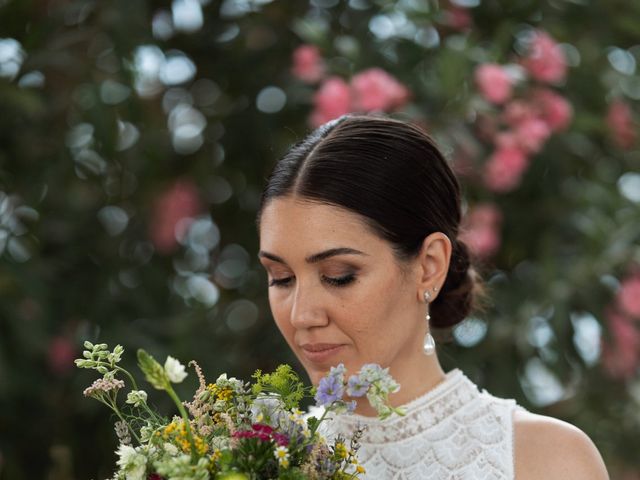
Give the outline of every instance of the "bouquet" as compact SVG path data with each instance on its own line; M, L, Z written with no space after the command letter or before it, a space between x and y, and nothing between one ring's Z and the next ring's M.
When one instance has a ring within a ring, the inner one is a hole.
M388 406L388 395L398 390L399 386L384 369L375 364L364 365L358 374L345 378L345 367L341 364L332 368L316 387L306 387L289 365L281 365L272 373L255 372L251 383L221 374L214 383L207 383L201 369L195 361L189 362L197 374L199 386L190 402L182 402L172 387L187 377L185 366L169 355L163 366L144 350L137 351L138 364L147 381L156 389L165 391L175 403L179 414L168 419L149 406L147 392L139 388L133 375L119 364L125 349L118 344L111 352L106 344L84 342L83 358L75 360L77 367L95 370L103 376L83 391L84 395L98 400L112 410L117 418L115 428L119 443L116 453L118 458L114 480L246 480L261 479L302 480L347 479L358 478L365 471L356 458L363 429L357 429L349 439L338 436L329 443L318 431L319 426L330 419L329 414L352 412L356 404L343 398L345 393L351 397L366 397L382 419L394 413L403 414L402 410ZM299 407L301 400L311 394L315 397L316 405L324 409L320 418L303 414ZM130 383L123 406L118 394L126 388L126 382Z

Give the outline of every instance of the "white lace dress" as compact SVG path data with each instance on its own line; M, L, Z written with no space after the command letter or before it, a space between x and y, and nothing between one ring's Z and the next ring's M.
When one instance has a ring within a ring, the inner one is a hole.
M514 480L513 427L512 413L516 409L524 409L513 400L494 397L485 390L481 391L459 368L449 371L441 383L420 397L405 405L407 412L406 417L394 415L382 421L374 418L357 415L338 415L321 425L320 431L329 439L340 433L349 439L359 423L367 427L362 440L358 457L366 470L365 479L496 480Z

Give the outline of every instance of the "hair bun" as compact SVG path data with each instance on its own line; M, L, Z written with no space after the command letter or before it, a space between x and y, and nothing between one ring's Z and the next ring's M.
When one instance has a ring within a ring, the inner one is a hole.
M450 328L463 321L475 308L482 290L481 280L479 275L471 263L470 255L467 246L461 240L455 240L452 245L453 248L446 280L437 299L430 304L431 326L435 328Z

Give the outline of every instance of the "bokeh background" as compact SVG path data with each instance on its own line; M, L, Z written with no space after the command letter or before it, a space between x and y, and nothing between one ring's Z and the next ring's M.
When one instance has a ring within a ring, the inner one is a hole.
M514 398L529 410L569 421L588 433L602 452L613 479L640 479L640 159L638 112L640 100L640 3L624 1L388 0L173 0L0 0L0 479L102 479L111 476L116 441L108 411L81 393L94 377L73 367L84 339L126 346L125 364L135 371L134 350L142 346L162 358L169 353L184 361L196 358L212 380L223 371L246 378L257 368L268 369L287 361L301 371L273 324L268 307L266 277L256 259L258 240L254 220L262 185L276 159L312 127L344 113L378 111L423 125L436 139L464 185L465 215L463 238L469 243L491 291L490 308L440 336L439 354L446 371L456 366L493 395ZM196 386L191 374L181 390L186 399ZM151 400L171 412L161 395Z

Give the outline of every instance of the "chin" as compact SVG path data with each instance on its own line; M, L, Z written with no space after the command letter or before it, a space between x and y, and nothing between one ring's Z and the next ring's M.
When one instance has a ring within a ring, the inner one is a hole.
M310 366L303 364L308 376L310 381L314 386L318 385L321 378L325 376L329 372L329 368L325 369L314 366Z
M302 363L311 383L316 387L319 383L320 379L327 375L331 367L336 366L342 362L346 368L345 381L352 375L356 374L359 369L364 363L353 365L352 362L348 362L343 360L339 360L329 365L317 365Z

